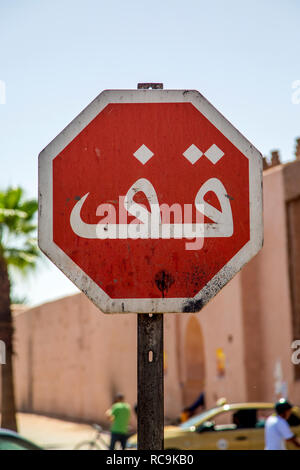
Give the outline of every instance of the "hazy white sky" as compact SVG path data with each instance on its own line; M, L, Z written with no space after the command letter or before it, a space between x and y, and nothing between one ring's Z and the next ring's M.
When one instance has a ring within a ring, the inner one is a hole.
M292 103L293 83L300 79L300 30L299 26L300 4L299 0L171 0L153 0L149 3L136 0L42 0L0 0L0 85L2 82L2 101L0 95L0 155L1 161L0 188L10 185L22 185L29 196L37 196L37 155L98 93L107 88L134 88L139 81L162 81L165 88L190 88L200 90L264 155L279 147L284 160L291 159L294 151L294 138L300 135L300 105ZM29 280L18 280L18 295L25 295L34 304L77 291L75 287L49 262L45 261ZM3 104L3 83L5 83L6 99Z

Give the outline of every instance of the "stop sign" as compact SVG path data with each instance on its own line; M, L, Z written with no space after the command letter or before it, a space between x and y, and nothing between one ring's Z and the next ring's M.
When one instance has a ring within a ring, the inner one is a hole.
M103 312L138 312L143 313L198 312L261 248L263 235L262 220L262 159L260 154L198 91L176 90L109 90L103 92L42 151L39 157L39 247Z

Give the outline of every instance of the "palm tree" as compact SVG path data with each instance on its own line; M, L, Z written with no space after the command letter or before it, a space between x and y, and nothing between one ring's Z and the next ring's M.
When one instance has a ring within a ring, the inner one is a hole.
M34 219L38 205L36 200L24 200L24 193L22 188L18 187L16 188L9 188L5 191L0 191L0 339L4 341L6 348L6 364L1 366L1 390L2 404L1 408L2 412L1 426L8 429L17 430L13 372L13 324L11 310L9 269L16 269L24 273L35 267L39 252L37 246L36 241L32 236L37 228Z

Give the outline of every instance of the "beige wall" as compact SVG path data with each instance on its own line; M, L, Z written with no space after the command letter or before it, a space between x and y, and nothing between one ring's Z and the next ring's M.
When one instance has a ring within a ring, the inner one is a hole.
M132 406L136 401L136 315L115 315L111 316L103 314L82 294L78 294L45 304L17 315L15 319L16 326L15 341L17 353L16 362L16 384L18 405L21 409L88 420L104 421L104 411L109 407L115 391L123 391ZM238 275L203 311L197 314L177 314L165 316L165 414L167 419L174 420L179 414L183 406L193 401L202 390L191 394L189 402L185 401L185 385L187 378L186 346L189 340L186 334L188 323L192 317L196 319L202 332L205 372L204 382L207 402L207 406L213 406L217 398L224 396L233 401L246 399L241 313L240 280ZM216 371L216 351L219 347L223 348L226 355L226 373L224 377L218 377Z
M15 319L16 326L15 341L17 352L16 363L16 378L18 406L25 410L32 410L37 412L99 421L103 420L103 413L109 406L116 391L123 391L132 406L136 401L136 316L124 314L110 316L103 314L82 294L78 294L45 304L17 315ZM237 277L222 293L212 301L202 313L196 314L165 315L165 415L170 420L177 417L184 404L184 386L187 379L186 372L188 365L185 357L187 341L186 332L189 320L194 317L202 330L206 376L204 378L208 406L212 406L218 397L225 396L232 400L245 399L242 342L240 332L241 327L239 294L237 295L239 281ZM220 379L216 375L216 347L223 347L226 355L226 375ZM195 400L202 390L200 389L190 396L190 400ZM228 339L230 334L234 338L230 344Z
M275 390L275 371L276 363L281 364L283 375L282 379L287 382L292 399L293 393L292 386L291 341L292 337L290 311L291 311L289 286L287 248L286 215L285 206L283 173L280 166L270 171L269 178L265 178L265 218L265 247L257 261L258 269L258 283L262 286L259 297L260 307L260 313L261 343L261 377L262 388L269 399L273 399L276 395Z
M282 381L287 383L290 400L300 403L300 381L295 382L291 360L292 331L286 220L286 208L287 188L293 187L293 171L289 170L287 177L285 167L279 166L264 172L264 207L265 241L262 251L198 314L170 314L165 316L165 414L168 419L175 419L189 400L196 399L197 384L204 383L207 406L213 406L218 398L225 396L229 401L272 400L276 399L274 374L276 366L282 369ZM76 294L17 314L15 318L16 329L15 342L17 355L15 359L18 408L39 412L101 422L115 392L122 391L133 406L136 401L136 316L124 314L110 316L100 313L92 303L82 294ZM221 347L226 356L226 370L224 376L217 376L216 349ZM199 328L189 324L192 318L197 320ZM195 382L191 382L191 370L195 371Z
M286 215L287 187L291 187L290 175L286 175L287 166L291 168L295 179L300 181L299 176L300 162L294 162L285 166L281 165L266 171L264 177L264 246L260 253L248 264L242 272L243 312L248 396L249 400L259 399L274 400L280 396L280 392L276 391L276 381L280 380L286 383L288 395L292 401L300 403L300 381L295 381L291 356L292 352L291 345L293 337L291 314L291 294L290 290L288 240ZM300 183L297 189L300 193ZM281 369L281 375L277 369Z
M80 294L42 305L16 317L16 346L18 353L16 360L16 375L19 407L39 412L99 421L103 418L104 411L110 406L112 397L118 390L125 391L128 399L133 404L135 400L136 366L134 354L136 322L134 315L128 315L119 322L117 316L113 319L100 313L82 294Z

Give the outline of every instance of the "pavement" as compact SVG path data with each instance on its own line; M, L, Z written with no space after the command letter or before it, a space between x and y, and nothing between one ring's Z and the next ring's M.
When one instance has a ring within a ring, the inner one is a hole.
M18 432L23 436L45 449L49 450L53 449L60 450L72 450L80 442L94 439L97 432L92 426L83 423L73 422L35 414L23 413L17 413ZM109 432L105 431L101 433L102 439L107 443L109 442L110 438ZM104 444L99 443L100 447L104 450Z

